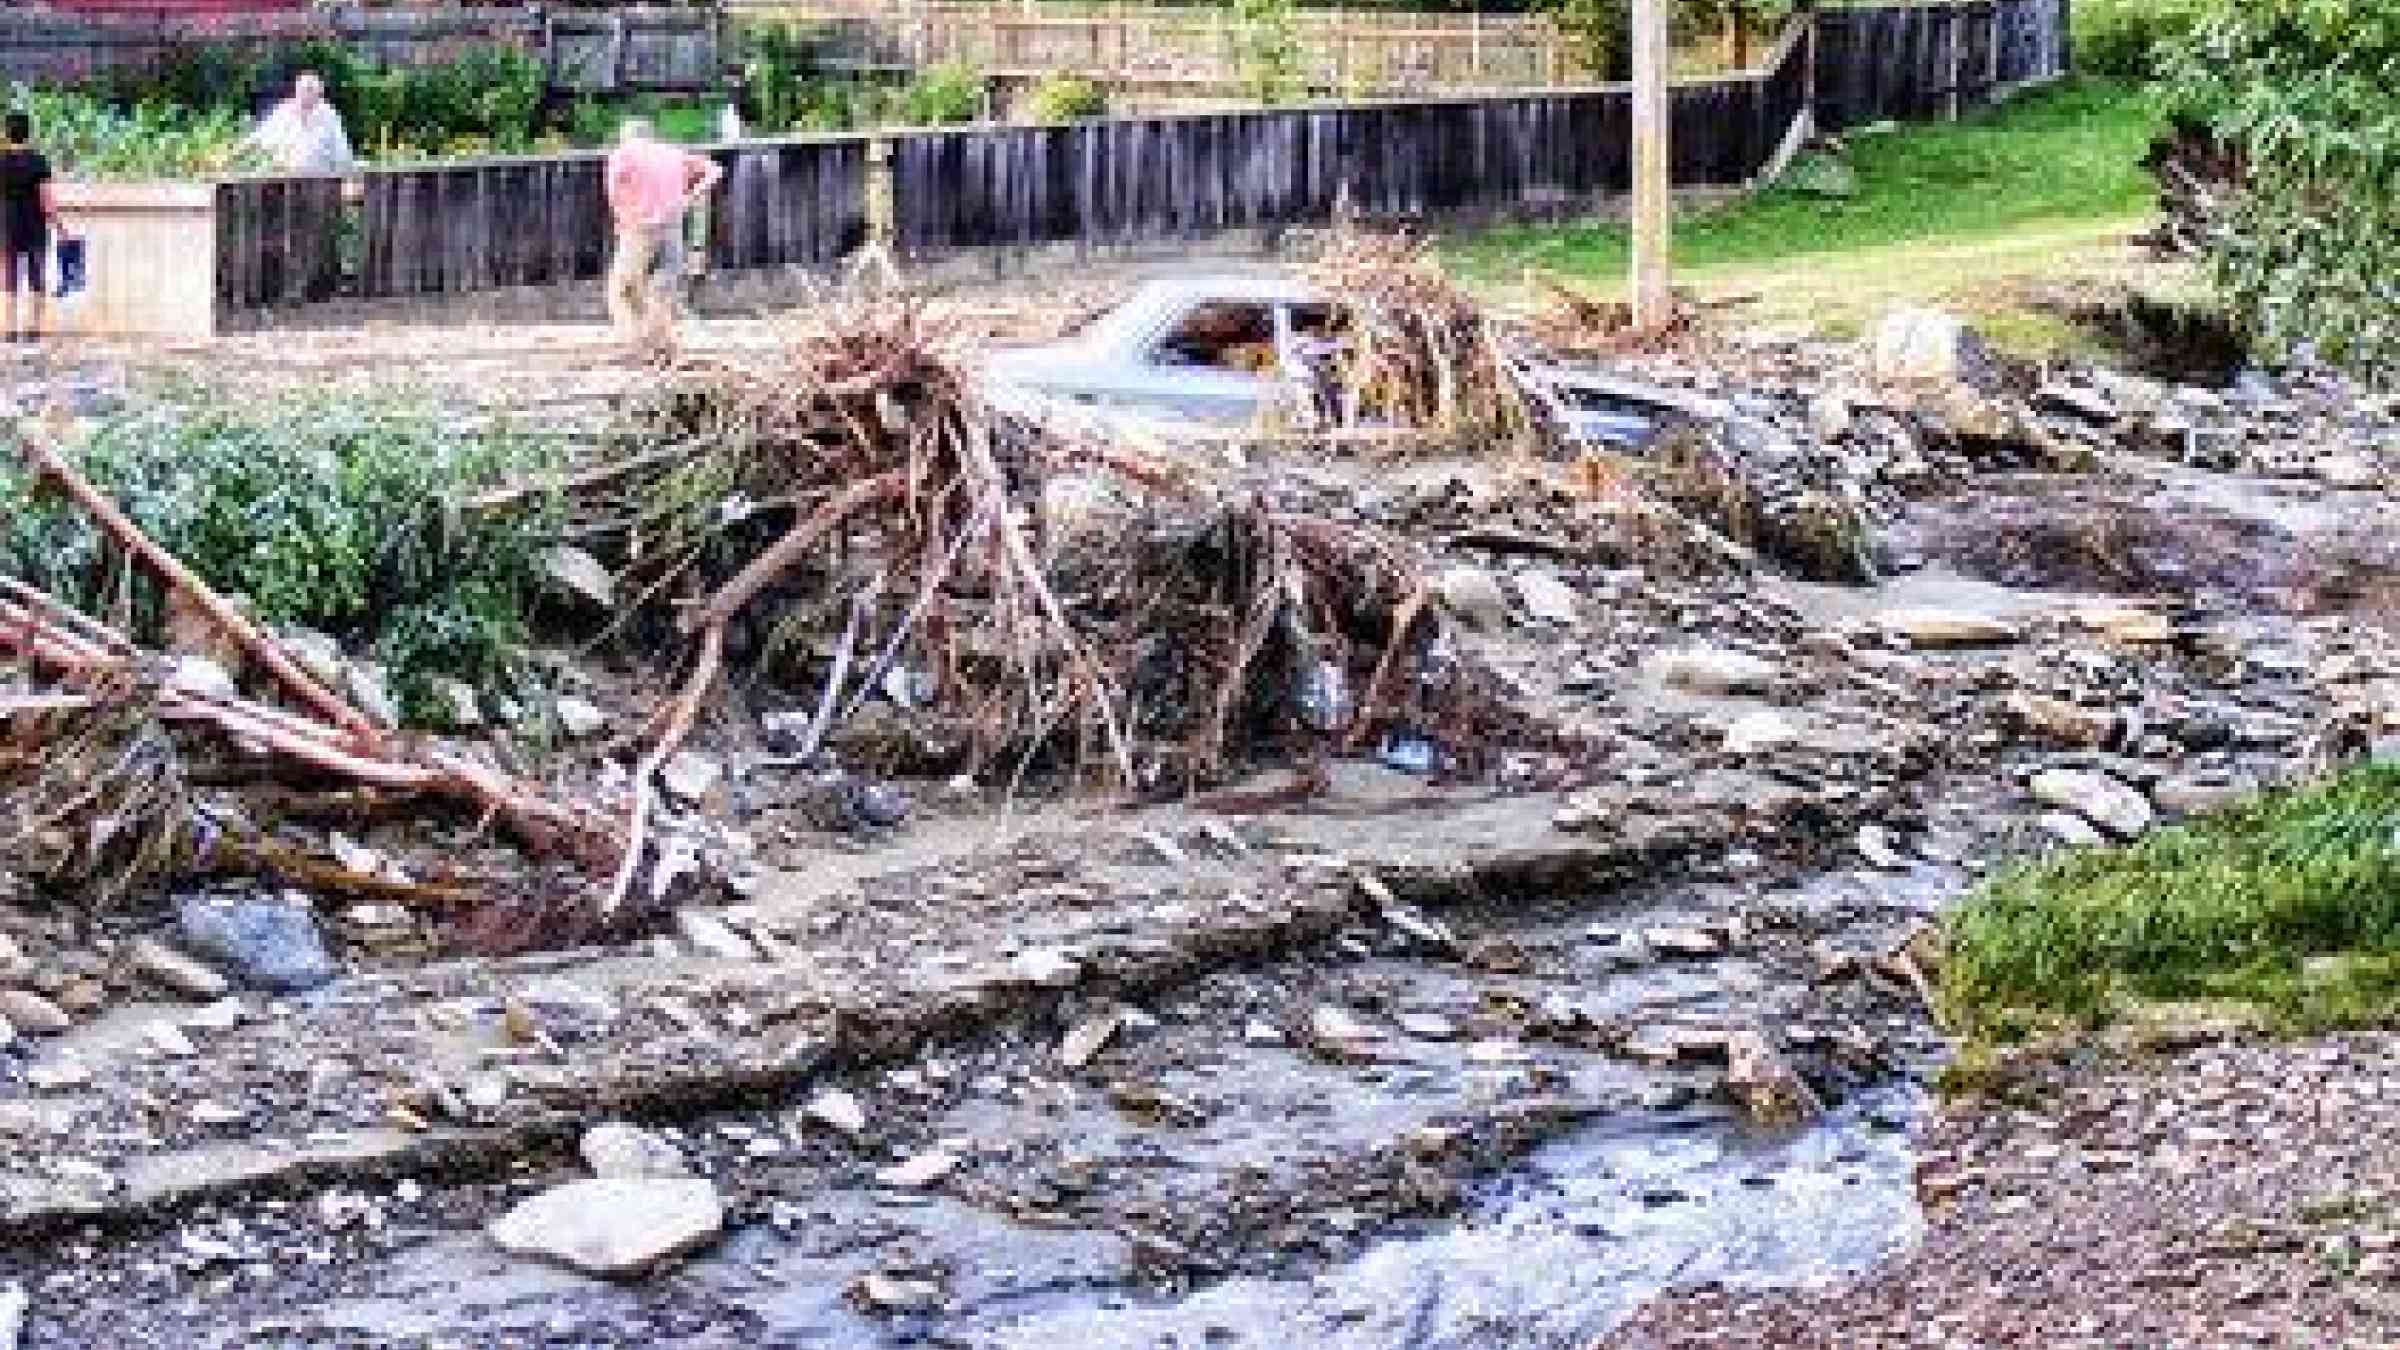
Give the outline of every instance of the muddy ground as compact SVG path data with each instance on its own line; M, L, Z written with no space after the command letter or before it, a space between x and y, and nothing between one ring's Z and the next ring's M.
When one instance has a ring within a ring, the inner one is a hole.
M1432 787L1405 755L1339 762L1329 794L1269 810L995 801L924 782L910 823L866 838L822 829L783 772L722 741L763 866L751 895L674 939L497 961L348 946L345 978L313 995L176 1002L121 970L125 927L84 948L24 918L38 955L108 984L111 1005L58 1037L18 1041L0 1071L0 1282L28 1293L24 1346L1585 1346L1612 1334L1631 1344L2231 1343L2234 1321L2296 1316L2334 1336L2394 1327L2371 1285L2318 1283L2320 1236L2350 1240L2352 1268L2383 1254L2373 1132L2358 1136L2354 1183L2323 1180L2303 1099L2229 1094L2206 1140L2149 1107L2152 1079L2254 1082L2297 1063L2354 1102L2377 1095L2376 1041L2290 1051L2212 1049L2155 1070L2086 1070L2037 1113L1927 1107L1942 1047L1901 950L1930 913L2007 859L2097 835L2105 812L2028 793L2038 769L2109 776L2169 820L2371 744L2397 665L2381 620L2384 423L2305 390L2218 413L2257 443L2348 457L2208 466L2113 429L2093 471L2067 476L1963 465L1886 498L1887 575L1875 587L1824 587L1760 571L1691 576L1490 544L1496 518L1523 534L1522 489L1478 463L1307 465L1375 518L1494 583L1471 638L1537 714L1604 749L1574 766L1539 755L1472 787ZM727 1210L722 1240L643 1279L609 1283L498 1250L484 1228L522 1198L587 1174L577 1140L610 1118L645 1123L715 1184ZM442 355L463 396L581 416L623 388L575 339ZM1761 1034L1827 1109L1801 1125L1752 1119L1728 1051ZM244 343L205 358L248 379L317 378L360 362ZM2259 1297L2185 1296L2218 1285L2192 1257L2238 1263ZM2364 1199L2332 1227L2304 1220L2325 1188ZM1831 1301L1749 1291L1835 1282ZM113 388L117 369L83 366L66 379ZM2324 418L2365 428L2336 446Z

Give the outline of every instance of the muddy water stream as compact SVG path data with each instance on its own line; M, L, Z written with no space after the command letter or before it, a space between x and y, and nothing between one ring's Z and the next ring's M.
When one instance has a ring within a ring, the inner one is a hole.
M1257 1045L1198 1011L1242 985L1267 1003L1325 998L1304 963L1216 976L1188 1002L1164 1001L1132 1074L1211 1111L1207 1125L1163 1132L1130 1127L1104 1104L1062 1096L1033 1109L1006 1094L963 1094L933 1120L936 1132L1010 1155L1007 1185L1025 1191L1057 1156L1078 1153L1124 1165L1107 1185L1153 1198L1127 1204L1116 1223L1025 1223L957 1194L898 1195L872 1186L793 1179L765 1222L742 1223L720 1246L654 1281L618 1287L502 1256L472 1229L429 1231L350 1274L341 1295L310 1308L309 1322L375 1345L546 1343L843 1347L916 1344L1000 1349L1312 1345L1348 1350L1580 1349L1663 1290L1697 1284L1798 1285L1858 1271L1913 1240L1919 1229L1910 1141L1930 1038L1903 1036L1896 1071L1858 1089L1810 1127L1774 1130L1749 1124L1721 1099L1713 1070L1638 1065L1549 1045L1538 1056L1562 1072L1549 1098L1579 1102L1576 1118L1527 1151L1466 1180L1455 1206L1440 1217L1307 1205L1299 1251L1252 1233L1247 1252L1185 1251L1188 1267L1221 1263L1223 1273L1156 1281L1139 1256L1140 1215L1187 1205L1241 1205L1250 1171L1350 1145L1373 1147L1427 1126L1510 1110L1517 1066L1480 1061L1473 1043L1408 1044L1373 1066L1330 1066L1292 1047ZM1532 977L1496 977L1385 953L1351 962L1343 988L1384 990L1386 1011L1441 1009L1465 1019L1476 1002L1564 989L1599 1016L1700 1019L1799 997L1770 964L1742 958L1618 967L1584 955ZM1462 934L1502 932L1531 950L1590 952L1596 930L1708 919L1726 912L1724 888L1678 886L1652 894L1459 916ZM1848 871L1822 875L1776 899L1860 939L1933 908L1965 882L1959 871L1923 863L1907 874ZM899 1268L931 1273L942 1291L939 1311L867 1315L851 1294L862 1275ZM692 1126L702 1139L771 1119L751 1116ZM261 1345L257 1323L212 1344Z

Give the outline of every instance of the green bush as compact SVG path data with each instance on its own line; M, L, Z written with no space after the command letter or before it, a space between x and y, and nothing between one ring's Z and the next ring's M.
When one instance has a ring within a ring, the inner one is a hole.
M1027 120L1039 124L1057 124L1102 117L1109 111L1107 91L1095 81L1078 76L1055 74L1045 78L1028 93L1025 107Z
M70 108L69 126L98 121L94 109L131 120L131 127L171 142L168 150L150 158L191 164L190 173L215 172L204 151L184 144L191 132L246 131L256 107L287 95L290 76L304 69L318 73L362 157L411 158L458 152L519 151L531 148L543 132L541 113L548 79L539 59L511 47L478 48L447 62L419 67L380 66L337 41L315 39L281 46L265 57L233 44L186 44L152 67L107 73L76 93L19 93L41 122L42 101L79 97L92 108ZM131 145L112 147L110 154L121 161L144 159Z
M226 108L199 111L147 102L122 111L90 96L18 87L9 92L8 105L25 111L33 118L37 141L62 176L84 180L182 178L250 170L262 166L262 157L241 143L247 125Z
M912 126L931 126L977 121L984 115L985 83L979 72L962 62L946 62L927 68L901 91L896 109L902 121Z
M379 400L316 395L269 403L162 408L103 422L81 457L81 467L143 530L215 587L243 598L264 622L307 626L371 648L391 672L394 693L413 720L434 720L430 680L449 675L490 689L514 684L546 525L539 512L465 515L449 505L476 488L541 467L544 456L518 437L453 431L434 409ZM155 638L164 600L154 581L137 574L81 513L9 468L0 470L0 569L96 612L113 612L128 595L138 631Z
M2187 37L2200 21L2204 0L2078 0L2073 11L2073 42L2076 67L2085 74L2145 82L2158 77L2161 46Z

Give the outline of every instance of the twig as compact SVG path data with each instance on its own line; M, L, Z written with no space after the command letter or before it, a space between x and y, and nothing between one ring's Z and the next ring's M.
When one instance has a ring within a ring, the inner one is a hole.
M695 665L684 689L669 705L659 740L640 762L635 774L634 794L624 848L615 877L599 908L602 921L612 919L629 893L640 866L647 844L648 821L654 805L656 775L689 734L699 707L713 685L721 666L724 634L721 621L704 630Z

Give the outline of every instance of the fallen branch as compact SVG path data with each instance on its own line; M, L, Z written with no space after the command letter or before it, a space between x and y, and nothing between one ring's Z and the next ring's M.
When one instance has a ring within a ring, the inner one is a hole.
M369 748L381 741L380 732L368 718L301 669L276 642L259 630L179 560L151 540L102 493L38 434L18 433L22 453L40 477L56 483L126 551L154 571L299 700Z

